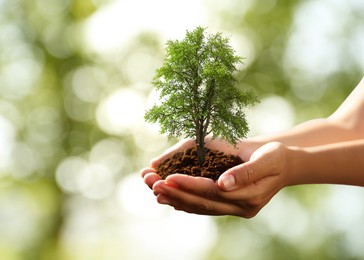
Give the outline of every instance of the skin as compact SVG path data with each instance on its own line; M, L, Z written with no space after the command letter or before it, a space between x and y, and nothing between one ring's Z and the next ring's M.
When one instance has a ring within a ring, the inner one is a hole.
M337 110L329 118L311 120L278 134L256 137L239 141L237 149L218 139L212 140L210 136L205 139L207 148L220 150L224 152L240 156L246 163L233 167L221 175L217 182L204 178L199 178L178 174L172 175L163 180L155 173L155 167L162 161L178 151L195 145L193 140L184 140L178 143L150 162L150 167L143 169L141 173L145 183L151 188L156 196L158 203L170 205L176 209L191 213L207 215L231 215L250 218L256 215L271 199L278 192L286 186L306 184L339 184L364 186L364 77L359 84Z

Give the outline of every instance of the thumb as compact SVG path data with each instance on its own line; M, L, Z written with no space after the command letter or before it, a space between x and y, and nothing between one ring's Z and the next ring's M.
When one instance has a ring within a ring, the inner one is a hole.
M222 190L229 191L234 190L237 188L257 181L266 175L266 172L262 169L260 169L258 161L248 161L248 162L241 164L230 169L223 173L218 180L218 185Z
M270 143L265 145L260 148L253 154L248 162L241 164L230 169L223 173L218 180L218 186L223 190L228 191L233 190L239 187L247 185L255 182L267 176L274 175L279 173L279 159L277 158L277 154L282 154L276 151L282 151L282 145L278 143Z

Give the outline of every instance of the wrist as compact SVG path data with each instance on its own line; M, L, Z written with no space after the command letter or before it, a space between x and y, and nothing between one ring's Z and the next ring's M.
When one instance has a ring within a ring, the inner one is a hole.
M287 165L286 169L287 173L287 186L290 186L302 184L306 184L307 182L305 177L305 173L304 169L306 169L307 165L305 162L306 160L307 154L304 148L303 148L292 146L288 147L287 148L287 152L286 159Z

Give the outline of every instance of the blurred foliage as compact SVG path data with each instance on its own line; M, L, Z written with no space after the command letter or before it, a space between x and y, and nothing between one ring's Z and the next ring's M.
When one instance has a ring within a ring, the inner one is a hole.
M300 68L293 68L289 71L285 70L285 59L288 44L294 30L295 11L302 6L313 2L297 1L271 0L264 4L257 1L250 1L250 8L238 16L239 9L236 5L224 12L222 22L223 26L231 30L236 35L245 35L253 46L254 59L245 70L241 71L241 80L246 84L254 87L260 96L275 94L285 97L294 107L298 122L314 117L327 116L334 111L357 83L362 76L362 70L356 63L353 54L348 55L348 50L352 48L350 44L350 31L345 32L341 35L332 35L330 40L337 43L336 47L339 57L333 57L325 62L332 63L336 59L340 59L341 67L336 71L322 75L300 70ZM292 82L299 80L306 82L304 87L308 89L307 95L314 98L307 98L301 97L294 93L294 88ZM345 23L345 28L354 27L363 16L361 13L357 19L351 20L339 19L337 26L340 27L340 22ZM314 88L318 85L328 86L322 96L316 94ZM340 37L347 38L346 45L340 46ZM302 42L300 47L303 49L308 42ZM306 39L314 42L320 39ZM247 3L239 3L240 7ZM316 64L311 64L313 70ZM326 2L329 9L331 4ZM314 50L311 55L315 55Z
M101 0L0 0L0 259L122 259L128 248L126 241L122 244L114 234L116 227L127 218L126 213L115 213L113 194L118 191L118 184L124 177L146 165L149 159L166 148L168 144L141 124L144 108L137 107L145 104L152 88L150 82L155 68L159 67L163 57L163 48L158 35L151 32L140 33L117 51L111 54L99 55L87 49L83 34L86 21L109 2ZM360 37L363 33L363 6L351 1L342 5L328 1L298 1L276 0L263 1L251 0L247 1L229 0L219 4L213 1L204 2L212 19L222 31L238 36L238 45L245 46L246 65L238 76L243 85L253 88L262 98L274 95L281 97L293 108L295 124L311 118L327 116L335 110L361 78L364 65L359 56ZM349 259L364 258L364 253L350 237L361 238L354 229L346 230L347 224L336 228L326 204L331 193L329 187L308 186L285 189L256 219L247 221L229 217L216 218L217 239L205 259ZM305 46L314 43L320 44L320 37L308 37L313 26L327 25L325 18L307 25L308 30L297 34L305 23L303 12L315 10L314 5L335 17L335 26L321 43L330 50L332 55L321 57L322 47L308 55ZM297 225L285 230L286 218L297 220ZM129 110L125 104L128 99L136 105ZM141 120L127 117L133 111ZM96 232L88 231L91 226ZM357 216L364 215L360 210ZM296 59L301 61L294 65Z
M351 16L341 17L335 21L336 28L340 33L329 35L329 39L335 46L336 55L324 63L336 63L340 64L337 68L327 72L317 71L317 66L308 64L312 69L295 67L291 64L287 65L287 51L292 37L297 29L295 25L299 9L307 10L306 6L314 6L314 1L297 1L272 0L268 1L229 1L231 8L217 9L215 14L221 17L221 27L235 35L244 35L241 45L250 41L252 51L246 52L254 55L253 61L248 55L246 69L240 72L241 82L257 91L260 97L275 95L282 96L292 106L295 116L295 124L313 118L329 116L341 103L357 84L363 76L363 68L356 57L357 53L352 52L352 46L356 30L364 33L363 16L353 5L346 6L351 14L355 13L355 19ZM220 218L219 223L219 238L215 248L207 259L356 259L364 256L348 249L345 231L324 230L325 220L317 221L308 216L310 225L303 234L288 238L280 237L289 231L282 230L277 234L269 231L261 232L262 227L269 229L265 220L258 217L239 229L241 223L233 218ZM304 215L315 215L326 207L327 199L330 194L330 188L326 186L313 186L293 187L284 190L280 195L295 198L298 204L307 211ZM340 12L340 7L329 1L325 1L317 5L318 10L323 5L334 13ZM285 212L280 215L281 222L294 218L290 205L286 205ZM303 53L307 44L321 40L316 38L310 38L300 44ZM314 236L321 237L310 246L306 246ZM313 25L301 24L312 30L312 26L321 26L316 20ZM301 85L304 89L301 96L295 88ZM263 209L260 214L270 215L268 210ZM297 225L302 224L297 217ZM312 49L312 55L318 54ZM262 241L256 244L252 241ZM340 32L341 27L346 29ZM310 18L310 13L305 15Z

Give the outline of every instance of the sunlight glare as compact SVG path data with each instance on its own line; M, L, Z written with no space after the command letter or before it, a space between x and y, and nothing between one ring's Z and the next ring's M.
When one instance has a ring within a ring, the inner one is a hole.
M121 48L125 42L141 33L140 32L147 31L158 32L164 40L172 38L178 38L184 35L186 30L190 30L199 25L204 26L206 16L203 1L196 1L192 0L178 1L158 0L154 1L142 0L115 0L106 5L93 15L86 23L84 39L86 46L89 46L90 50L102 53L106 53L114 51Z

